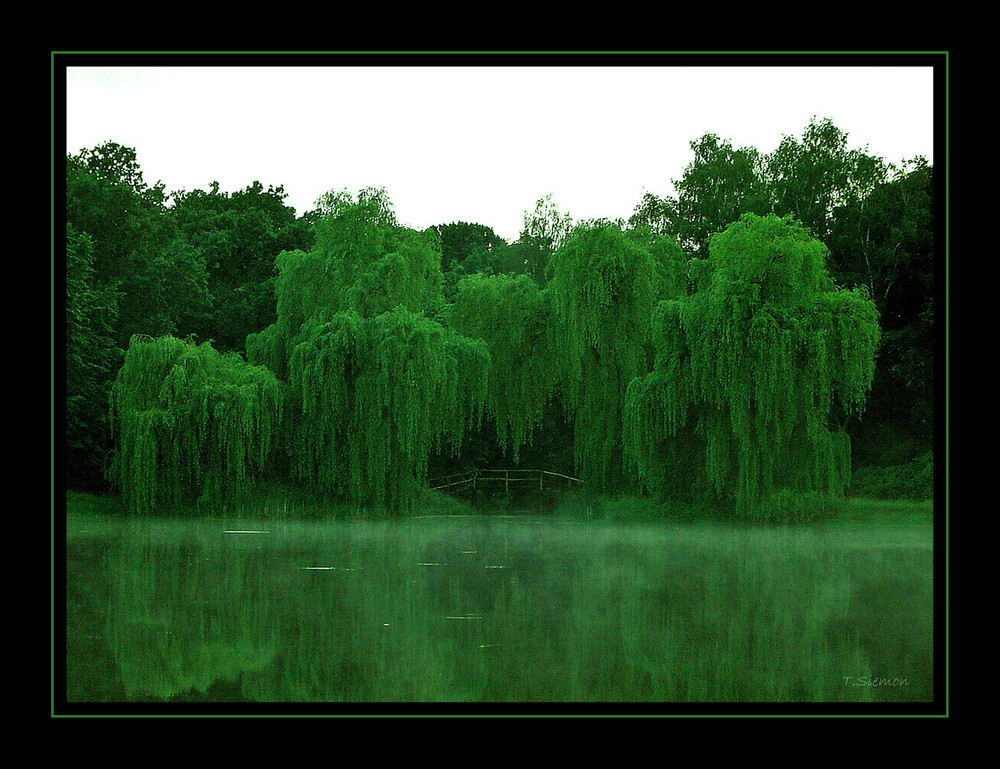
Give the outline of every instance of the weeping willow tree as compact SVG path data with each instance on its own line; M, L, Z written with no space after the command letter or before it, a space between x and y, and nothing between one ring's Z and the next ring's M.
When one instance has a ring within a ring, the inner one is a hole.
M249 359L268 367L289 384L287 434L291 475L314 489L377 511L397 512L406 508L425 481L428 454L446 442L457 452L466 429L482 417L490 359L485 344L456 336L431 317L439 312L442 303L440 256L429 236L397 226L385 198L354 203L339 197L330 204L331 211L319 226L318 245L313 251L283 254L278 261L278 318L275 324L247 340Z
M323 217L316 223L316 246L314 251L337 276L339 285L345 289L355 284L361 275L378 259L395 250L400 237L410 232L400 225L385 188L364 188L355 195L346 190L332 190L326 193L317 202Z
M363 319L355 313L335 313L327 319L315 318L307 322L297 334L299 343L293 348L288 366L289 397L288 442L292 478L341 497L347 495L352 474L346 450L353 432L354 394L356 380L367 351Z
M347 293L348 305L364 317L370 317L401 307L431 315L436 314L443 302L440 251L436 250L428 235L411 232L401 237L392 251L374 261L360 274Z
M451 356L444 329L440 324L402 309L375 316L369 323L369 357L357 381L354 438L351 442L352 463L359 467L358 479L363 485L357 498L371 501L376 509L399 510L425 482L428 456L436 438L448 427L460 431L468 422L467 409L477 407L473 398L461 399L458 363L468 364L469 360ZM480 346L480 364L475 367L483 393L489 360L484 346ZM460 444L462 434L453 432L450 437ZM462 352L472 352L466 345Z
M365 319L356 313L337 313L327 321L313 320L303 328L289 367L289 381L300 409L293 420L291 457L294 476L314 488L376 510L395 512L406 508L426 479L427 460L431 450L447 439L459 447L465 430L480 418L490 357L484 345L450 335L439 323L401 308Z
M446 442L453 457L459 454L466 434L481 427L487 401L490 376L494 366L489 347L483 340L470 338L445 329L445 342L446 360L448 368L443 391L437 401L438 410L435 419L437 426L435 451L441 453Z
M238 354L220 354L207 343L199 345L169 337L157 339L138 335L132 339L111 394L111 422L115 445L111 474L130 510L137 513L151 513L165 497L178 501L189 491L198 492L200 501L218 505L245 495L251 480L265 468L280 432L282 397L279 381L266 368L246 364Z
M411 309L440 302L440 266L440 255L435 253L430 237L400 226L384 190L367 188L355 196L346 191L331 190L317 201L324 216L315 224L316 244L311 251L296 250L282 253L276 259L278 273L276 284L278 328L296 330L318 312L330 313L354 309L366 316L403 304Z
M521 447L531 443L534 432L541 422L546 404L553 395L557 375L551 336L551 312L544 292L539 290L534 280L526 275L505 275L488 276L473 274L459 283L455 302L450 311L450 322L458 333L484 341L489 350L492 361L486 397L486 411L495 423L498 442L505 453L511 452L514 462L519 462Z
M439 252L431 233L419 233L399 225L389 201L382 190L365 189L355 198L345 191L329 191L318 202L326 215L316 225L316 247L310 251L281 252L276 260L277 321L262 332L248 336L248 356L270 368L282 379L287 379L286 367L303 328L319 317L328 318L339 312L354 312L365 318L402 306L416 313L436 314L443 303Z
M620 489L627 481L622 450L622 414L627 388L634 378L647 375L651 311L658 299L671 289L664 283L666 251L654 255L641 238L628 235L614 224L599 222L579 226L549 262L552 276L548 286L554 313L556 356L560 383L566 405L574 419L574 447L577 472L598 489Z
M690 493L717 495L733 501L737 516L748 518L779 518L806 512L815 500L841 496L850 474L850 441L841 426L846 416L861 412L872 381L879 332L877 312L864 290L838 290L826 271L827 248L790 217L747 215L711 240L709 260L693 261L695 290L689 297L660 303L654 316L655 365L652 373L630 384L624 416L626 452L647 486L661 493L677 492L679 478Z

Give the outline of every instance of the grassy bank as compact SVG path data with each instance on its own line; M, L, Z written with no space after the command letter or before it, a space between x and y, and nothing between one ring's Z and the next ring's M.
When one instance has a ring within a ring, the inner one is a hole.
M672 502L658 502L650 498L634 497L607 498L603 497L586 500L579 496L568 496L553 509L553 515L568 518L620 523L631 522L647 522L694 523L699 522L734 523L733 518L725 511L707 504ZM812 518L812 522L862 524L906 523L929 524L933 521L933 502L929 500L890 500L862 497L848 497L837 501ZM783 525L795 526L798 521L790 521Z
M432 491L425 491L415 503L412 515L429 516L492 514L542 514L560 518L618 523L635 522L733 522L726 513L710 505L672 502L659 502L643 497L602 497L571 493L539 503L531 498L524 499L497 497L474 506L467 500ZM221 509L193 504L164 507L156 517L165 519L232 518L256 520L355 520L368 517L367 512L332 501L315 498L301 491L272 488L256 499ZM868 524L899 523L931 524L933 520L934 505L931 500L892 500L864 497L846 497L815 520L830 523ZM119 496L112 494L99 495L69 490L66 494L66 513L78 517L122 517L126 515Z
M256 496L222 506L185 502L161 505L149 518L155 520L222 518L273 521L314 520L356 520L360 518L378 519L383 517L370 511L347 505L337 500L319 497L297 488L272 485L260 489ZM120 496L112 493L100 494L67 490L65 494L66 514L70 516L100 518L105 517L122 518L130 515L125 509ZM414 503L415 512L422 515L474 514L480 512L465 501L432 491L424 491Z

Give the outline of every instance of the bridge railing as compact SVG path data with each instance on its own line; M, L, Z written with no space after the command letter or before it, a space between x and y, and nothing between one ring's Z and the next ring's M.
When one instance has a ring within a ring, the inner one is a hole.
M550 487L569 488L582 483L580 479L561 473L544 470L512 469L474 469L429 479L428 487L433 490L447 490L470 484L473 492L478 488L490 488L495 489L501 486L506 490L513 488L525 488L536 483L540 492L544 489L548 478Z

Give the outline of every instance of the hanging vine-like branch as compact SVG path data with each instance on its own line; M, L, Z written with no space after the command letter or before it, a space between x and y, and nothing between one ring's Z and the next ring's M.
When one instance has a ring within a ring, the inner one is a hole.
M216 505L244 493L253 477L265 468L279 433L282 397L279 381L265 368L246 364L238 354L221 355L207 343L197 345L170 337L155 339L141 336L133 337L111 394L111 416L116 448L111 473L130 509L138 513L151 513L166 495L178 500L190 491L198 492L200 500Z
M475 274L460 281L455 303L450 312L451 323L459 333L483 341L488 348L492 361L490 379L485 397L487 411L496 424L497 439L503 451L510 451L515 462L519 461L521 447L531 442L534 431L541 421L545 406L553 394L558 374L552 339L551 312L546 296L527 275L506 275L486 276Z
M372 510L396 512L409 506L416 490L424 485L429 452L446 441L457 452L467 429L482 418L490 360L485 344L452 333L431 317L441 310L440 254L426 235L397 227L384 202L355 204L339 201L319 227L318 247L310 253L283 254L278 261L278 318L275 324L247 340L249 360L266 365L288 383L288 444L292 476L320 491Z
M621 488L627 477L623 461L621 423L626 391L632 380L648 373L647 355L651 312L656 300L664 295L666 270L648 246L648 238L630 236L614 224L601 222L580 226L551 259L552 277L548 287L552 298L559 378L567 407L575 420L574 444L578 474L599 489Z
M839 423L843 416L861 411L872 380L879 333L876 309L864 291L837 290L825 269L826 248L791 218L746 216L711 240L710 260L693 262L696 291L688 298L661 304L654 315L654 337L657 353L654 371L630 385L624 419L627 453L648 485L664 492L671 469L664 452L677 452L676 442L683 436L689 451L694 438L703 452L704 481L718 494L730 497L742 517L772 517L789 512L789 494L814 494L837 498L849 481L850 443Z

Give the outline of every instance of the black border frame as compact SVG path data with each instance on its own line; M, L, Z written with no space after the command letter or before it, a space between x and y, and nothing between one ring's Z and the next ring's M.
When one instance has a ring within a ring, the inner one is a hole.
M948 214L948 51L760 51L505 51L391 51L295 52L179 51L173 52L51 51L51 191L52 245L51 268L52 300L51 419L52 677L51 717L330 717L367 718L432 717L643 718L672 717L830 717L893 718L949 716L948 552ZM66 346L56 299L65 293L65 275L59 255L65 234L65 217L60 215L65 197L65 156L66 68L73 66L492 66L630 66L701 67L850 66L933 67L934 92L935 242L936 255L935 296L939 314L935 330L935 495L934 550L944 555L935 559L934 653L935 699L928 703L417 703L354 703L347 705L240 703L70 703L66 701L64 600L66 584L65 488L59 482L65 475L65 458L59 444L65 432L64 364L56 352Z

